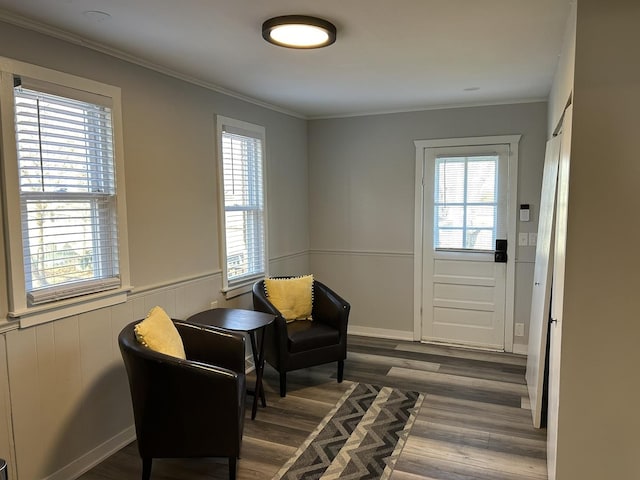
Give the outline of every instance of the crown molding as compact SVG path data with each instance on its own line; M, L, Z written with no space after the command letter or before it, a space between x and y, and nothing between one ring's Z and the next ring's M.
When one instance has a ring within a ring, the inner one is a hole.
M534 98L517 99L491 102L481 102L458 104L447 104L400 109L395 109L368 111L330 115L311 115L307 116L307 120L320 120L341 119L359 117L412 113L437 110L446 110L470 108L497 106L505 106L521 104L536 103L548 103L548 98L539 97L541 98L534 97Z
M216 92L263 108L294 117L307 120L307 116L239 93L189 75L184 74L161 65L146 60L118 49L113 48L99 42L94 41L50 25L4 10L0 9L0 21L52 37L60 40L96 51L142 67Z

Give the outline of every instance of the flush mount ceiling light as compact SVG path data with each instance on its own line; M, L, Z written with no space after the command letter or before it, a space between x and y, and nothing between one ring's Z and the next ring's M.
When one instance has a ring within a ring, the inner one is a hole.
M91 11L84 11L83 14L85 17L97 23L101 23L111 19L111 15L108 13L101 11L89 10Z
M299 15L288 15L272 18L264 22L262 26L262 35L264 39L273 44L284 47L300 49L308 49L324 47L333 44L336 39L336 27L331 23L325 20L315 17Z

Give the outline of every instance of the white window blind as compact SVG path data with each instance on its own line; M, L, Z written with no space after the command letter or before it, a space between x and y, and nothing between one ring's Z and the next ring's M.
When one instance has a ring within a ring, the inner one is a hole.
M494 250L496 235L498 207L498 167L499 155L462 156L438 156L436 160L434 199L434 245L436 249L453 249Z
M222 148L222 177L224 200L226 263L226 273L228 286L264 275L266 270L263 169L263 142L261 137L252 132L224 125L221 136Z
M14 90L16 139L18 160L25 285L29 304L34 305L119 287L118 236L116 204L116 182L113 151L113 129L110 107L17 86Z

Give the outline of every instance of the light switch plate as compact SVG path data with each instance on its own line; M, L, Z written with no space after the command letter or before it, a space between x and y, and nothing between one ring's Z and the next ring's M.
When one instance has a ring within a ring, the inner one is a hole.
M529 237L528 233L524 232L526 233L519 233L518 240L518 245L521 246L528 246L529 242Z
M515 336L521 337L524 336L524 323L516 323L515 326Z
M531 232L528 235L529 246L536 246L537 244L537 232Z

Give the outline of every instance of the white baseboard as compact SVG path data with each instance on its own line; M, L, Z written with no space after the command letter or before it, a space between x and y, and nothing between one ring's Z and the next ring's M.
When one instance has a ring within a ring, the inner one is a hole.
M513 353L515 354L524 355L528 355L528 345L522 344L515 344L514 342L513 347Z
M118 434L82 456L76 459L61 469L51 475L42 480L67 480L77 478L131 442L136 439L135 431L135 427L132 425Z
M404 331L385 329L367 327L363 327L352 325L348 325L348 334L364 336L397 340L414 341L413 335L413 331Z

